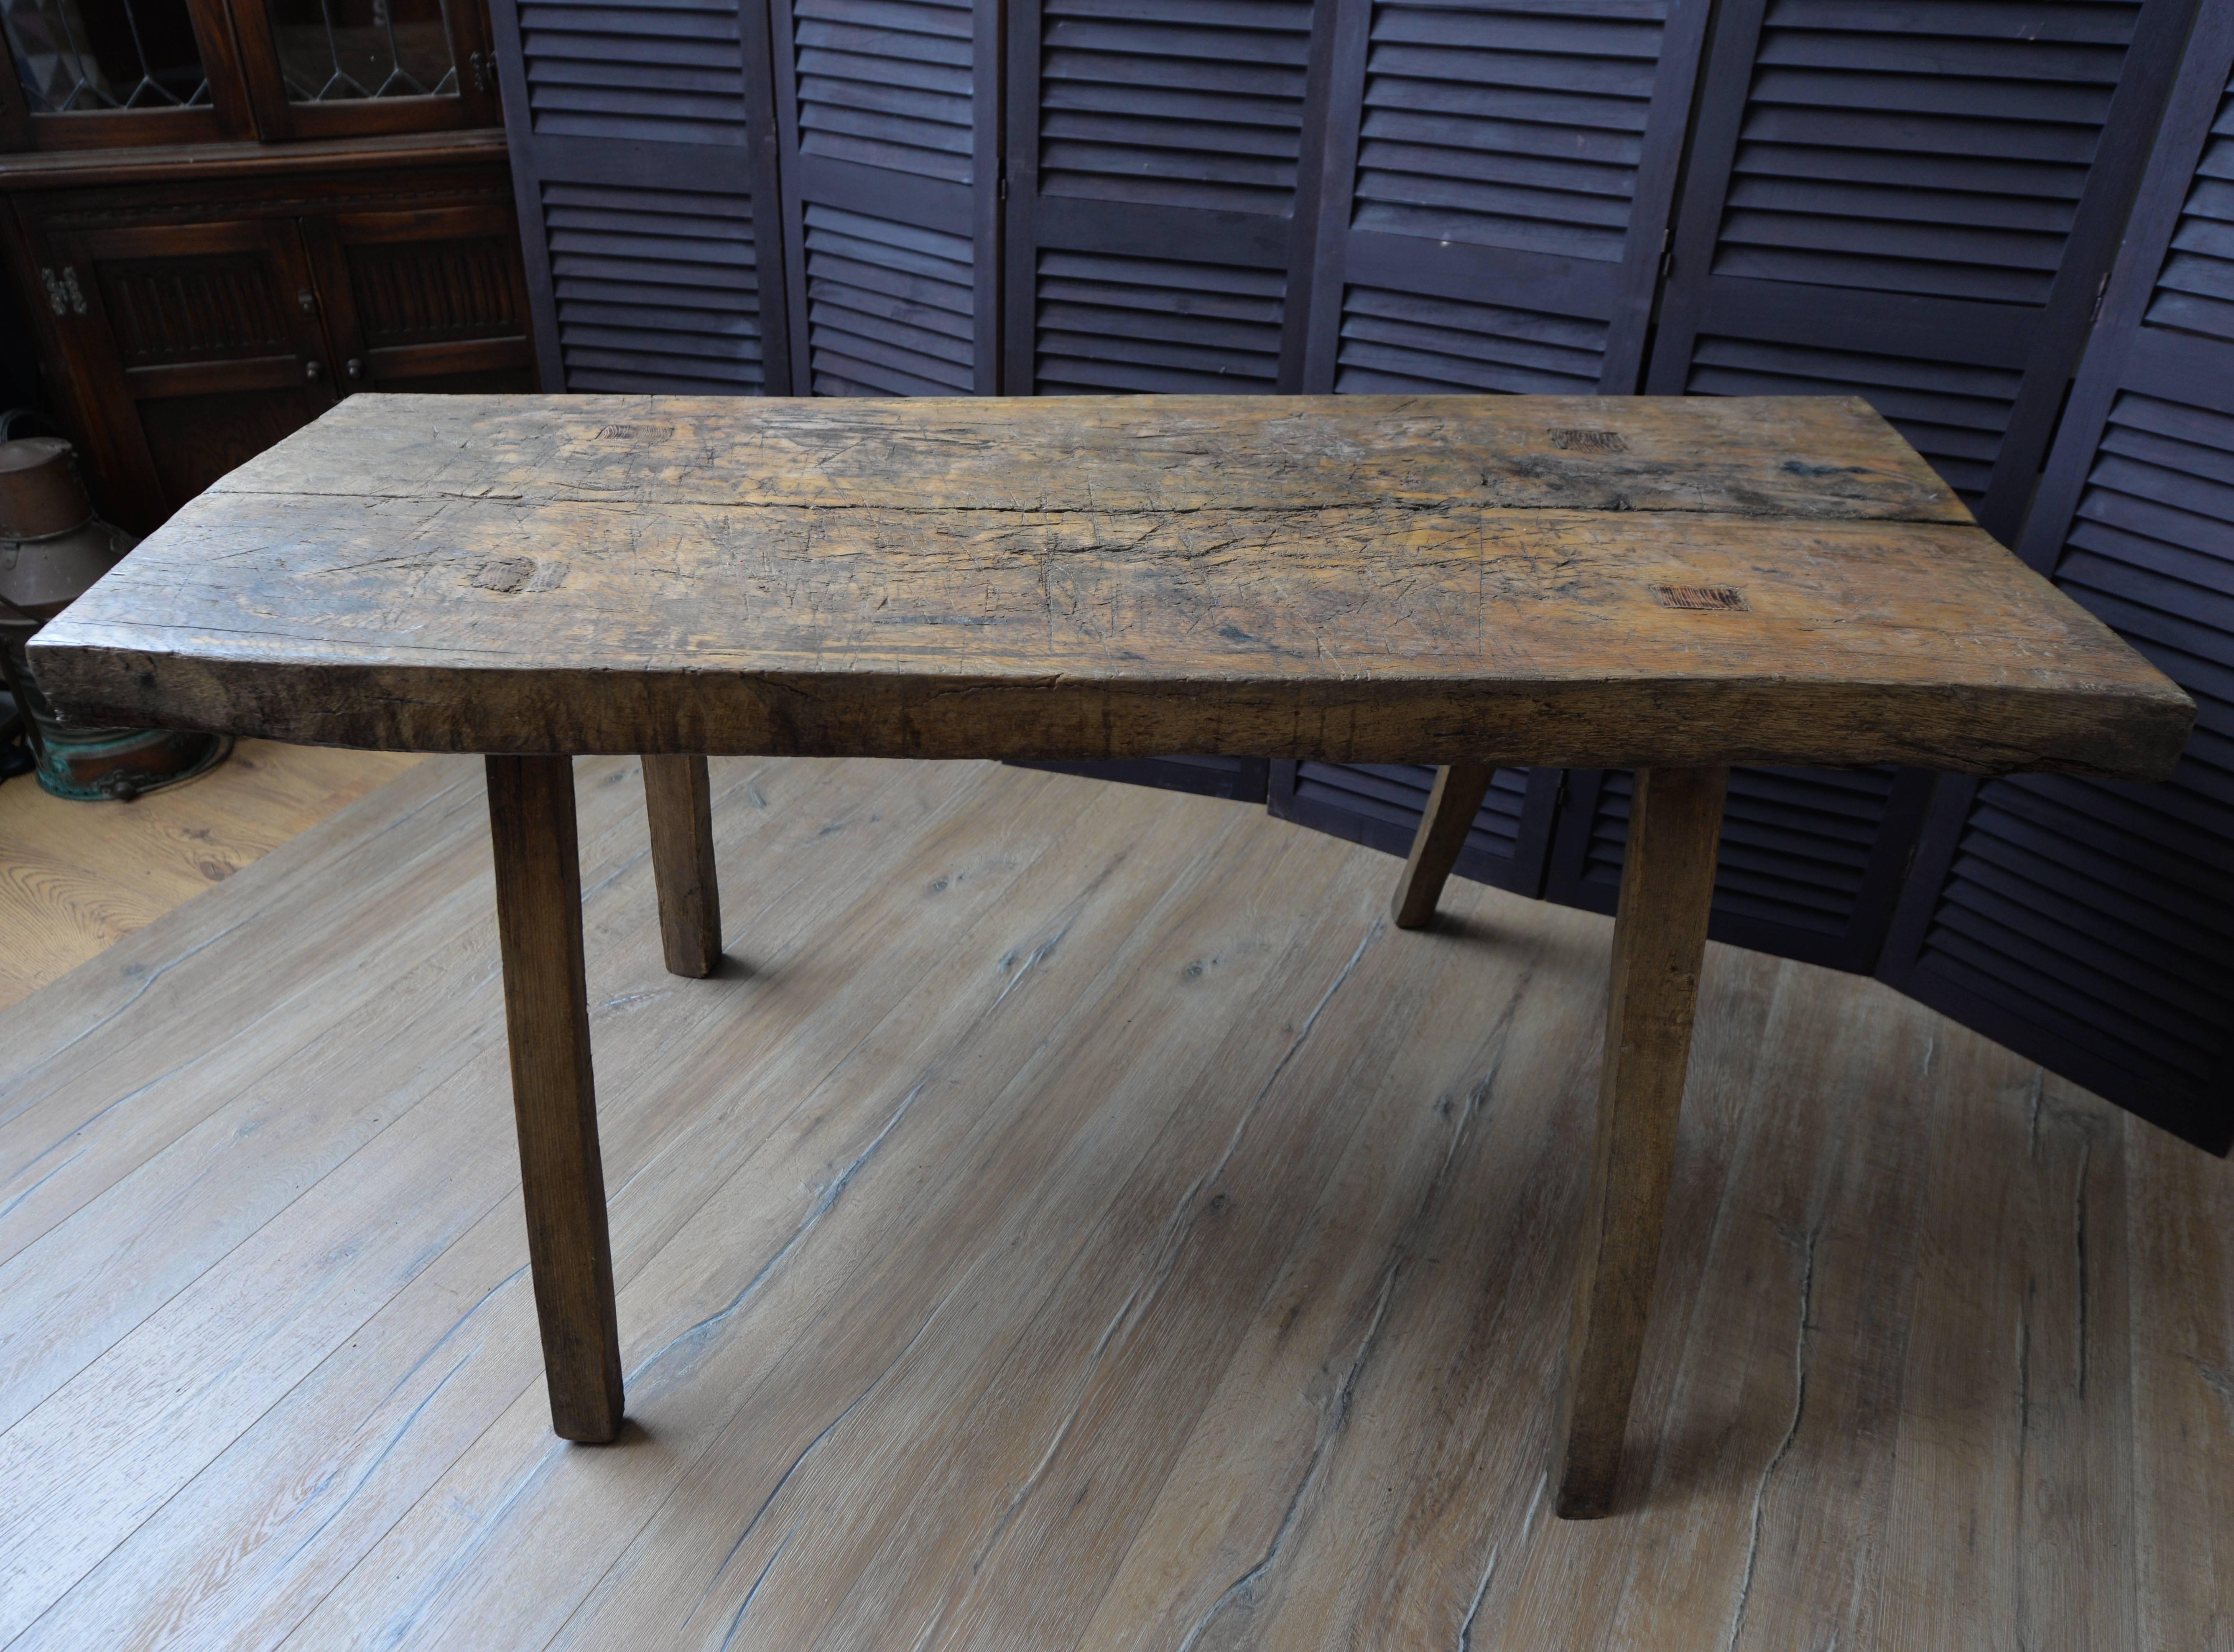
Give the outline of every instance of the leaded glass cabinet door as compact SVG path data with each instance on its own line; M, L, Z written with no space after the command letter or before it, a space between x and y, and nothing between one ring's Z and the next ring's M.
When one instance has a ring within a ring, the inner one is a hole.
M486 0L0 0L0 29L9 49L0 69L0 150L153 147L229 140L349 139L496 126L500 120Z
M207 141L254 134L245 86L234 69L230 18L215 0L0 0L0 32L7 49L0 70L0 150L96 147Z
M289 139L327 138L498 124L496 72L483 10L476 0L232 0L244 73L259 122L267 136Z

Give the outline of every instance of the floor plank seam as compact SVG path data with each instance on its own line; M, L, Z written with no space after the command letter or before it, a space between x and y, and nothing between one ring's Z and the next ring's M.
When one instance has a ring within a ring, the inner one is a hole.
M1442 1154L1417 1204L1393 1237L1367 1329L1326 1413L1312 1452L1264 1555L1222 1593L1180 1643L1177 1652L1193 1652L1229 1610L1245 1612L1254 1606L1257 1584L1270 1573L1331 1459L1334 1446L1346 1429L1365 1368L1376 1348L1399 1283L1416 1255L1418 1230L1437 1208L1452 1166L1494 1085L1501 1063L1502 1041L1532 977L1532 969L1524 970L1486 1041L1499 1051L1459 1108ZM1343 971L1306 1022L1303 1036L1386 924L1376 917ZM1266 1086L1267 1094L1301 1044L1301 1036ZM1241 1138L1238 1129L1228 1158Z
M725 1306L680 1332L643 1358L627 1374L626 1381L633 1387L661 1363L670 1351L688 1342L702 1342L742 1309L838 1203L857 1174L868 1164L931 1081L927 1075L911 1087L866 1146L822 1189L799 1224Z
M637 1363L624 1379L631 1388L651 1372L675 1347L694 1337L702 1341L743 1307L835 1205L937 1078L953 1054L970 1042L1014 989L1053 957L1088 895L1080 896L1054 936L1027 950L1021 968L1016 968L988 1005L957 1033L952 1045L924 1065L917 1080L861 1152L820 1190L800 1223L727 1305L678 1334ZM861 1050L903 1006L895 1002L846 1050L834 1056L816 1087L829 1080ZM710 1190L696 1208L703 1209L722 1190ZM1013 950L1003 961L1004 971L1017 956Z
M305 981L245 1024L232 1028L215 1043L189 1056L164 1074L105 1107L16 1170L7 1172L8 1180L22 1173L62 1143L75 1138L109 1113L196 1064L213 1057L239 1042L260 1026L278 1017L320 989L318 981ZM132 1007L170 970L268 914L270 902L256 906L246 917L149 971L123 1003L108 1012L23 1075L28 1079L51 1067L54 1061ZM15 1255L29 1248L136 1171L137 1163L111 1182L90 1192L75 1209L57 1219L48 1230L26 1240ZM57 1094L59 1086L31 1097L0 1120L2 1128ZM223 1110L230 1098L220 1092L215 1097L210 1112L186 1123L180 1133L180 1139ZM143 1154L140 1163L150 1162L164 1150L160 1145ZM284 1052L266 1065L267 1072L287 1059ZM333 1029L330 1027L310 1035L310 1042ZM493 971L476 989L494 982Z
M424 1257L419 1264L386 1297L370 1306L356 1324L337 1338L333 1346L294 1383L275 1392L265 1405L212 1450L202 1469L181 1480L170 1492L146 1510L129 1529L121 1535L110 1551L129 1541L131 1537L157 1518L170 1503L193 1485L202 1474L220 1462L230 1450L251 1433L259 1423L284 1403L296 1387L313 1375L336 1351L347 1347L349 1343L408 1290L411 1284L437 1262L444 1252L438 1250ZM63 1381L58 1382L45 1398L11 1425L8 1433L33 1420L48 1404L52 1403L69 1385L95 1366L112 1351L124 1343L135 1331L160 1316L163 1309L193 1289L203 1277L222 1267L225 1260L254 1242L265 1227L277 1221L323 1184L326 1179L323 1178L297 1192L296 1198L271 1214L266 1222L242 1235L235 1246L212 1261L204 1273L183 1283L178 1290L155 1305L146 1316ZM105 1554L95 1560L66 1587L56 1592L52 1602L38 1615L42 1617L97 1569L106 1557ZM417 1105L405 1109L360 1146L359 1152L368 1149L391 1128L416 1109ZM485 1205L474 1222L467 1225L467 1231L505 1202L501 1197ZM121 1442L103 1457L103 1461L127 1447L129 1442ZM408 1378L408 1374L389 1390L391 1395ZM230 1366L216 1374L219 1379L230 1372ZM421 1100L432 1099L438 1091ZM520 1270L509 1277L517 1278Z
M264 913L260 908L148 972L122 1003L115 1006L40 1061L22 1076L25 1081L38 1076L72 1049L129 1009L165 976L203 951L255 922ZM11 1110L0 1114L0 1126L6 1126L56 1093L49 1089L28 1099Z
M1203 1191L1218 1181L1234 1158L1250 1126L1297 1055L1301 1052L1322 1015L1385 928L1385 921L1377 917L1369 924L1356 947L1309 1014L1267 1078L1241 1113L1220 1156L1192 1180L1166 1221L1157 1265L1153 1269L1145 1296L1133 1321L1136 1325L1153 1309L1179 1261L1194 1224L1195 1207Z
M443 1472L432 1476L428 1491L401 1507L391 1519L369 1538L356 1557L302 1607L286 1634L274 1645L273 1652L285 1652L296 1643L302 1627L314 1619L327 1600L356 1576L357 1570L399 1525L414 1513L445 1478L449 1466L465 1459L519 1402L520 1396L541 1387L540 1372L526 1379L505 1404L491 1407L489 1417L457 1453ZM513 1497L523 1494L550 1456L548 1450ZM526 1271L525 1265L487 1294L492 1297Z
M791 1479L814 1453L833 1437L849 1416L872 1396L892 1374L921 1342L953 1300L969 1283L967 1273L945 1294L905 1344L877 1374L875 1377L799 1453L780 1477L742 1531L730 1552L730 1560L748 1539ZM775 1557L772 1557L754 1585L754 1594L773 1568ZM739 1614L730 1625L729 1638L743 1619L744 1606L741 1606ZM721 1575L718 1571L708 1585L709 1594ZM617 1548L615 1564L625 1551L625 1545ZM595 1595L594 1587L583 1596L585 1603ZM656 1512L656 1509L647 1512L645 1525ZM787 1544L791 1534L787 1534L783 1544ZM750 1604L749 1593L745 1605Z
M1086 1369L1079 1375L1077 1401L1042 1457L1042 1469L1052 1463L1070 1424L1092 1396L1094 1374L1104 1353L1117 1337L1141 1318L1173 1270L1184 1246L1185 1232L1180 1231L1162 1258L1162 1263L1146 1288L1150 1303L1142 1303L1143 1286L1136 1285L1101 1334ZM1094 893L1114 874L1123 859L1122 856L1104 868L1051 922L1057 933L1035 945L1008 951L1000 961L1003 970L1012 968L1021 955L1026 965L1011 977L994 1001L956 1041L957 1050L976 1035L986 1017L1034 968L1048 961ZM1313 1009L1290 1045L1282 1066L1303 1047L1319 1016L1382 929L1382 921L1375 919L1349 960ZM1230 1160L1246 1128L1239 1126L1217 1166L1199 1177L1175 1206L1173 1224L1180 1226L1204 1188L1214 1179L1218 1168ZM970 1572L977 1576L1028 1497L1032 1483L1029 1479L1023 1491L1017 1495L1009 1513L983 1547ZM947 1594L927 1623L918 1644L929 1645L957 1603L956 1596ZM1278 1076L1277 1072L1263 1087L1251 1106L1257 1107L1272 1090ZM1167 890L1153 911L1162 911L1173 896ZM942 1055L925 1074L925 1082L949 1056Z
M54 1142L23 1166L26 1171L56 1148L75 1139L113 1113L201 1062L214 1059L245 1039L265 1023L283 1015L304 998L317 993L319 983L310 983L172 1068L106 1106ZM143 1151L139 1159L126 1167L113 1179L87 1192L77 1205L0 1260L0 1266L30 1250L161 1157L164 1152L225 1112L238 1097L224 1090L212 1091L211 1111L182 1121L175 1135ZM249 1082L262 1079L345 1025L346 1018L319 1029L298 1044L271 1059ZM497 983L493 970L461 990L461 998L487 989ZM0 1218L17 1207L36 1188L36 1184L0 1211ZM274 1220L288 1207L271 1212ZM396 1115L399 1120L419 1104Z

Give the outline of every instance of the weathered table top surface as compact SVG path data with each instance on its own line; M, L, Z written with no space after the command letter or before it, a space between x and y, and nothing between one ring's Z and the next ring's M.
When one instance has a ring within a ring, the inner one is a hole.
M2170 769L2192 718L2192 702L2110 631L1993 542L1925 464L1858 399L1200 397L869 401L359 395L229 476L179 513L38 639L36 669L72 714L344 745L461 751L632 751L1097 758L1180 752L1421 762L1461 757L1574 764L1901 761L1985 772L2045 767L2150 778Z

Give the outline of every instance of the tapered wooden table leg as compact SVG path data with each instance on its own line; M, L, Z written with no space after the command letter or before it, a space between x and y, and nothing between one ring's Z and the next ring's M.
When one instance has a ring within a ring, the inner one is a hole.
M1618 903L1596 1140L1562 1396L1556 1512L1568 1518L1595 1518L1609 1513L1656 1268L1709 912L1728 770L1715 767L1637 771Z
M488 756L487 767L514 1105L532 1274L554 1431L565 1440L611 1441L621 1425L624 1399L609 1236L596 1118L585 976L578 859L572 762L566 756Z
M1391 904L1394 921L1400 929L1423 928L1434 915L1440 894L1492 781L1493 766L1477 762L1460 762L1438 768L1429 800Z
M713 972L722 956L722 937L710 808L710 788L707 759L702 755L646 755L642 760L651 848L667 970L679 976L701 978Z

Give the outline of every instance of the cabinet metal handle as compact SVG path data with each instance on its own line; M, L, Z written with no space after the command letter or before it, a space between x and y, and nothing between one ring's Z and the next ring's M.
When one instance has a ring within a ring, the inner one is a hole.
M62 266L59 276L53 268L42 268L41 272L43 284L54 314L59 317L72 313L82 315L87 314L88 307L74 266Z
M345 366L346 377L353 383L359 382L363 375L363 362L356 357L346 360Z
M306 362L304 365L306 381L315 382L321 379L323 371L322 363L315 360Z

